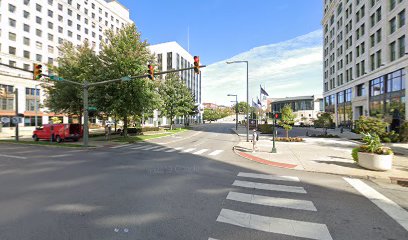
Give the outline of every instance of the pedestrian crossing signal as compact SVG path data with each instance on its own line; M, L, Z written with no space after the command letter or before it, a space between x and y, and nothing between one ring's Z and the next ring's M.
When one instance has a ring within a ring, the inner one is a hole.
M281 119L282 115L281 117L281 113L273 113L273 118L276 119Z
M6 97L6 89L4 88L0 88L0 97Z

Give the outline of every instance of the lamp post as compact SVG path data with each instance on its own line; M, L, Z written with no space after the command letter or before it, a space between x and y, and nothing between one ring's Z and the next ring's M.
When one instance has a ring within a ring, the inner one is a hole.
M236 131L238 127L238 106L237 95L235 94L229 94L226 96L235 96L236 100L235 101L236 105L235 103L236 107L235 105L236 116L236 120L235 118L236 122Z
M249 97L248 80L248 61L230 61L225 63L228 63L226 64L241 63L246 63L247 71L247 75L246 82L247 102L246 117L247 115L246 123L247 127L246 132L247 132L246 137L246 141L249 142Z

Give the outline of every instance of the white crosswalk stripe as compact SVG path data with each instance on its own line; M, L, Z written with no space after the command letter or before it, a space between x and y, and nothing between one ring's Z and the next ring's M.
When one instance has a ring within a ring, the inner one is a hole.
M167 147L163 147L155 149L152 151L162 151L168 149Z
M219 154L225 150L216 150L212 152L208 155L212 156L215 156Z
M200 150L199 150L193 153L194 154L199 155L204 153L210 149L202 149Z
M120 145L111 147L109 147L113 149L125 147L132 145L133 144L123 144L125 145Z
M254 182L246 181L235 180L233 184L232 185L240 187L255 189L267 190L274 191L281 191L286 192L301 193L305 194L307 193L305 189L303 187L291 186L284 185L270 184Z
M144 145L140 145L142 146L139 146L131 148L131 149L135 150L148 147L149 146Z
M262 231L287 235L291 236L300 237L319 240L332 240L331 236L326 225L324 224L293 220L281 218L277 218L264 216L241 212L228 209L222 209L216 221L230 224L238 226Z
M143 148L140 150L151 150L161 147L159 146L152 146L147 148Z
M273 233L296 237L319 240L332 240L332 238L326 224L281 218L270 216L257 215L249 212L242 212L224 207L215 221L219 222L250 229L262 231L268 233ZM257 205L271 208L272 207L285 208L293 210L307 211L314 212L318 211L313 202L306 200L259 195L230 191L225 199L236 202L233 206L238 203L247 204L247 207ZM296 186L281 185L248 181L235 180L232 185L238 187L264 190L268 190L271 192L264 192L273 194L273 191L278 191L292 193L298 193L307 194L306 190L302 187ZM278 181L301 182L298 177L261 174L253 173L239 172L237 177ZM220 225L222 228L226 225Z
M181 152L187 153L195 150L197 148L189 148L187 149L186 149L183 151Z
M258 195L249 194L233 192L229 192L227 199L242 202L261 205L286 208L313 211L317 211L313 203L310 201L294 199L282 198L270 197Z
M292 181L299 182L300 181L298 177L288 176L279 176L262 174L247 173L241 172L237 175L240 177L254 178L272 180L277 180L288 181Z

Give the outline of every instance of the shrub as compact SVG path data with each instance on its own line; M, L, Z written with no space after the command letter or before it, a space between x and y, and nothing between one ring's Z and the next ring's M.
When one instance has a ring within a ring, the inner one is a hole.
M265 124L259 124L258 127L258 131L262 132L260 133L268 134L272 134L273 132L273 125Z
M302 142L303 140L302 138L298 137L287 137L289 138L283 137L278 137L274 139L276 140L274 141L287 142Z
M387 137L384 137L382 140L382 142L387 143L391 143L391 139Z
M156 131L160 131L160 128L158 127L143 127L141 130L141 132Z
M355 147L357 148L353 148L352 151L352 157L355 162L358 162L358 153L360 149L359 147Z
M408 142L408 122L403 123L400 127L399 132L399 141L404 142Z
M362 116L360 116L359 120L356 121L356 132L362 134L368 133L372 135L373 133L381 138L386 136L386 128L387 128L389 124L381 119L377 118Z
M327 135L323 134L318 135L314 134L313 133L310 137L326 138L339 138L339 137L338 135L328 134Z
M375 134L371 134L367 133L369 134L362 134L364 135L363 140L365 143L365 145L361 145L359 148L359 152L376 153L374 154L388 155L393 154L392 150L390 148L382 146L381 143L379 136Z

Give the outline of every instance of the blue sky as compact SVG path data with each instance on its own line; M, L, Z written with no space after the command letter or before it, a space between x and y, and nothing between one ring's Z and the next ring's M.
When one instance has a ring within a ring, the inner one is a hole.
M118 0L129 9L133 20L144 38L151 44L155 44L170 41L176 41L187 50L187 28L190 28L190 54L199 55L203 64L210 64L230 57L258 46L284 41L319 29L322 16L322 0L200 0Z
M173 41L177 42L186 49L188 48L187 33L189 28L190 43L189 50L192 55L199 55L202 64L207 64L207 68L202 69L203 78L202 89L203 102L210 102L227 105L231 105L228 93L237 94L240 101L246 100L246 78L245 65L226 65L225 60L250 60L249 82L250 99L259 96L259 85L264 86L271 97L279 97L322 94L322 36L320 23L322 16L322 0L203 0L199 1L189 0L118 0L124 5L129 8L131 16L143 38L151 44Z

